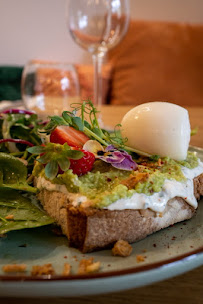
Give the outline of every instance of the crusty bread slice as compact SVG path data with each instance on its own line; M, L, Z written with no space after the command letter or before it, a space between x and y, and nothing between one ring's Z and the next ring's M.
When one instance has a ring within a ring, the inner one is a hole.
M121 239L129 242L130 243L140 240L152 233L181 221L189 219L194 215L196 210L187 203L184 199L177 197L169 200L163 214L161 216L148 209L138 210L127 209L125 210L113 210L90 208L75 207L67 200L67 195L61 192L51 191L44 189L39 192L38 197L47 213L56 220L57 224L61 226L63 233L68 237L70 246L78 248L84 253L113 246L115 242ZM203 173L194 179L194 193L196 198L199 199L202 194L203 196Z

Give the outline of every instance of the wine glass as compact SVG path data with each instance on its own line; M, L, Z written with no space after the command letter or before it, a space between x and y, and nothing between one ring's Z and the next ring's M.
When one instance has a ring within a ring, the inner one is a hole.
M71 64L51 62L33 60L33 61L28 62L23 71L21 85L21 92L24 105L26 109L32 110L39 114L44 115L50 114L53 115L61 115L62 111L67 110L72 110L70 106L72 102L73 103L80 102L80 90L78 76L75 67Z
M124 36L127 31L129 22L129 0L69 0L67 3L67 16L70 33L76 43L92 54L94 69L94 103L96 107L100 108L102 101L102 94L101 71L103 59L108 50L112 48L118 44Z

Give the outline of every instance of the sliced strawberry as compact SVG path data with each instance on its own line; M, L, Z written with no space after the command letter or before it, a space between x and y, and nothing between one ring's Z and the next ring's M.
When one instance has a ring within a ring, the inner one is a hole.
M57 143L62 144L67 143L69 146L82 148L85 143L86 142L90 139L89 138L88 136L84 134L84 132L77 130L72 127L66 126L58 126L52 132L50 136L50 141L53 143Z
M70 168L68 169L72 169L74 174L77 174L79 176L83 175L92 170L93 165L95 160L95 157L93 153L89 152L90 151L81 150L84 154L84 155L81 159L77 160L70 159Z

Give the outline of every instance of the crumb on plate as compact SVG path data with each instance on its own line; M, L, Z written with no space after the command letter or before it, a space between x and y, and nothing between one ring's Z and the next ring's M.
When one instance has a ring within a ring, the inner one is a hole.
M4 265L2 268L2 269L5 273L18 272L25 272L27 267L25 264L6 264L8 265Z
M79 274L85 274L95 272L99 270L100 268L101 263L99 262L93 262L94 257L92 257L88 259L82 259L79 264L78 273Z
M145 256L141 255L136 255L136 259L138 263L140 262L144 262L145 260Z
M64 263L64 267L63 270L62 275L66 276L70 275L71 271L71 265L68 263Z
M125 257L129 256L132 252L132 247L128 242L123 240L120 240L115 243L113 248L112 249L112 254L115 256L120 256Z
M42 275L54 275L55 273L54 269L52 265L53 264L45 264L43 265L34 265L32 268L31 275L35 276Z
M101 264L101 262L100 261L96 261L98 262L92 263L92 264L87 266L86 268L86 272L89 273L97 272L100 268Z

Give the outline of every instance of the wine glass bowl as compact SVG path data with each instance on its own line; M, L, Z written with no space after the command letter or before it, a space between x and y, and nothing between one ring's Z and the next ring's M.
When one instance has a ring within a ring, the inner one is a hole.
M129 25L129 0L124 0L69 0L68 2L67 11L68 25L70 33L75 42L84 49L91 53L92 55L94 66L94 103L97 108L101 107L102 101L101 65L104 57L108 50L114 47L119 43L126 33Z
M30 61L25 67L23 71L22 77L21 88L22 97L25 108L32 110L39 114L44 114L42 113L60 115L63 110L70 110L70 104L76 102L80 101L80 92L78 76L74 66L72 64L60 63L47 62L35 61Z
M108 49L112 48L118 44L121 40L125 34L127 30L129 22L129 10L128 1L124 0L108 0L110 1L102 0L97 1L95 0L90 1L86 0L79 0L77 1L71 0L69 8L69 27L71 35L76 42L82 47L86 50L93 54L98 53L106 53Z

